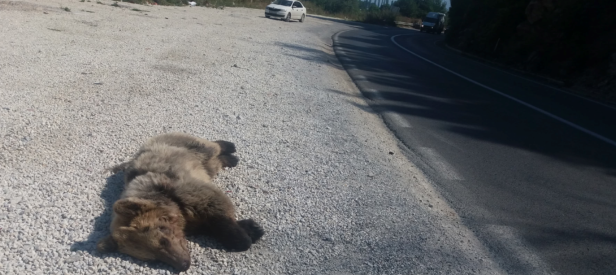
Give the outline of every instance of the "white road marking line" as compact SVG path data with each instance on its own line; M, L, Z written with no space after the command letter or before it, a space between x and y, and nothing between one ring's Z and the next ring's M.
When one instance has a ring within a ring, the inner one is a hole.
M402 35L396 35L391 37L391 41L397 46L403 50L415 56L440 68L446 71L470 82L481 87L500 95L525 106L543 114L576 129L594 137L603 141L611 145L616 147L616 141L614 141L601 135L591 131L585 128L555 115L516 98L508 95L495 89L489 87L471 79L459 74L440 65L413 52L405 48L396 42L395 38Z
M439 155L436 151L431 148L425 147L420 147L419 149L425 159L429 161L434 169L443 177L449 180L458 180L460 181L465 179L461 175L457 173L453 167L445 161L443 157Z
M384 115L382 116L387 117L400 127L405 128L412 128L411 124L404 118L400 115L396 113L391 112L387 112L382 114Z
M589 102L594 103L613 110L616 110L616 107L608 105L604 103L588 98L579 95L565 90L560 89L556 87L537 81L533 79L524 77L522 76L508 71L495 66L490 66L485 63L481 62L469 58L467 59L477 64L482 65L491 69L495 69L520 79L528 81L554 90L563 93L582 99ZM441 40L435 40L433 43L434 45ZM446 47L450 47L447 44Z

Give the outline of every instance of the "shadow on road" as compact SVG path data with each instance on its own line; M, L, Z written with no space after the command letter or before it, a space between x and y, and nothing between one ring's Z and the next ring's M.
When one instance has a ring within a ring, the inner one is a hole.
M616 148L542 114L525 108L496 94L485 91L465 80L453 76L396 48L390 41L391 35L405 32L437 38L438 36L393 28L386 28L341 20L313 17L312 20L329 20L348 25L363 32L359 35L348 35L338 41L347 58L340 61L347 67L352 66L363 73L371 86L376 88L383 100L368 100L365 105L349 102L363 111L377 113L393 112L427 122L437 122L439 129L459 138L477 143L488 144L485 148L506 148L533 161L522 164L512 156L495 156L504 166L521 167L515 178L493 182L494 176L478 177L474 183L469 181L454 183L466 188L480 208L488 209L497 220L484 220L479 214L467 211L465 204L470 203L456 196L456 188L445 182L437 182L447 199L462 213L468 226L474 228L493 223L514 228L526 242L536 249L552 268L564 274L600 273L609 270L616 272L616 230ZM326 52L296 45L280 44L306 54L296 57L337 67L326 61L337 57ZM487 174L498 174L500 171L487 171L489 166L483 165L492 159L482 159L474 152L469 152L469 158L457 160L461 169L475 170ZM506 252L486 243L496 253L507 259ZM530 272L523 267L508 266L514 272ZM368 99L375 99L374 94L368 91L362 91ZM616 119L616 115L611 118L602 117L603 122ZM330 90L329 92L349 96L341 91ZM551 166L541 166L548 162L556 164ZM556 167L561 170L541 171ZM550 175L558 174L560 178L554 178ZM578 108L574 104L566 108ZM590 114L594 110L584 110Z

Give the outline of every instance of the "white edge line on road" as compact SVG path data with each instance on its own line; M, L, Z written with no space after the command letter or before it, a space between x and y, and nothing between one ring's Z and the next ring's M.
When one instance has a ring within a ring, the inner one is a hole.
M616 110L616 107L600 102L599 101L582 96L569 91L563 90L558 88L536 80L522 76L495 66L474 60L473 58L467 58L471 61L477 64L485 66L491 69L495 69L520 79L534 83L556 91L570 95L584 100L592 103L600 105L609 109ZM451 47L444 43L446 48L449 48L450 50L462 52ZM440 39L433 42L436 47L437 42L441 41Z
M391 41L397 46L401 49L415 56L440 68L446 71L470 82L481 87L500 95L518 103L534 110L554 119L574 128L585 133L603 141L611 145L616 147L616 142L610 139L589 130L544 110L511 96L466 77L442 66L411 51L402 46L395 41L395 38L403 35L395 35L391 37Z

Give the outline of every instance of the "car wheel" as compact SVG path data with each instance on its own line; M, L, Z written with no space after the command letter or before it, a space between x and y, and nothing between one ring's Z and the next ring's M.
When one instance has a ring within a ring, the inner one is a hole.
M270 16L268 15L265 16L266 18L270 18Z
M305 14L302 14L302 16L300 20L299 21L303 23L305 20Z
M288 13L285 19L286 22L290 22L291 18L291 13Z

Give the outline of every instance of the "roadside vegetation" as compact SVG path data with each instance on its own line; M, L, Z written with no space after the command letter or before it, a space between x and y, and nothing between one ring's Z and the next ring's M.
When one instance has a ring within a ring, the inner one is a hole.
M616 8L616 0L597 0L593 1L581 0L545 1L517 0L452 0L450 12L450 27L447 33L448 44L461 50L508 65L521 70L550 77L562 81L566 85L581 89L585 93L596 98L616 102L616 31L616 22L612 13Z
M400 8L400 15L405 17L412 18L422 18L429 12L436 12L445 13L447 12L446 3L441 0L398 0L393 5Z

